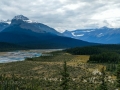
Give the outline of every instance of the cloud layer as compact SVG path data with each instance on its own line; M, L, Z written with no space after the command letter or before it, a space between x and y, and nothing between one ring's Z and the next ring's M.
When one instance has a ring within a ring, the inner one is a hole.
M118 0L79 0L16 0L0 0L0 19L10 19L14 17L16 15L20 15L20 14L24 15L33 20L35 20L42 23L47 24L47 25L52 27L61 32L62 32L65 30L71 30L83 28L93 28L105 26L118 28L119 26L120 28L120 9L119 11L120 5L120 1Z

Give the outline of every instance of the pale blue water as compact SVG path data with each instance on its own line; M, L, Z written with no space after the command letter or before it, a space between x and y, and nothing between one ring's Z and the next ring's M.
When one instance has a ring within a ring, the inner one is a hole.
M29 52L25 51L16 51L12 52L8 52L2 55L0 55L0 63L6 63L10 62L21 61L25 60L25 58L30 57L38 57L42 54L40 52L32 51L27 51Z

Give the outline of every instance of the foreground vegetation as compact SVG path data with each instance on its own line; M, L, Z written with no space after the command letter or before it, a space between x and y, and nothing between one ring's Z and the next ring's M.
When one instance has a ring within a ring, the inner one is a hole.
M48 53L43 53L42 56L34 58L26 58L26 60L25 61L15 62L0 64L0 90L114 90L120 87L120 67L119 63L120 61L119 52L120 50L119 45L106 45L100 46L102 45L98 46L86 47L68 49L63 51L59 51Z
M89 55L72 55L68 53L59 51L59 52L46 53L41 56L42 57L30 58L26 58L26 61L8 63L0 64L0 75L1 73L0 80L0 90L101 90L101 88L104 84L102 85L101 81L103 81L103 76L101 75L103 66L106 67L106 65L95 63L87 63L87 62L89 59ZM113 72L112 74L110 71L106 71L104 75L105 79L106 87L107 85L107 90L115 90L116 88L116 77ZM67 85L67 89L64 89L65 86L63 85ZM64 71L66 66L67 70L67 72ZM66 61L66 65L65 67L64 61ZM103 72L105 70L104 68ZM68 82L67 83L67 84L64 83ZM67 77L67 82L66 80Z
M78 47L64 50L65 52L70 53L74 55L90 55L89 60L86 62L93 64L100 64L106 67L105 68L106 71L102 70L101 72L103 72L102 77L103 77L101 81L103 86L99 85L101 86L101 89L99 88L101 90L111 90L107 88L111 86L106 85L109 84L104 80L106 75L106 73L110 73L114 75L112 76L117 76L113 79L118 79L114 81L116 82L112 82L115 84L113 85L119 88L119 89L116 90L119 90L120 88L120 65L119 66L120 62L120 45L116 45L114 44L112 45L100 45L94 46L82 47Z

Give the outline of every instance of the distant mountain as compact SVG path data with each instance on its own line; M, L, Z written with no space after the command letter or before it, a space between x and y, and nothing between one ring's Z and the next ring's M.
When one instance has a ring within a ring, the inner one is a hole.
M25 29L21 28L18 26L11 26L13 27L9 27L5 29L5 30L0 33L0 41L3 42L13 43L19 45L30 48L66 48L80 46L85 46L94 45L93 43L89 43L84 41L74 39L67 37L59 36L54 34L46 33L36 33L32 31Z
M17 15L19 16L16 16L12 19L10 24L0 32L0 42L4 42L16 44L24 47L33 48L67 48L71 47L82 46L95 45L94 43L90 43L80 40L73 39L68 37L64 37L61 33L58 32L54 29L48 26L41 23L35 22L34 22L30 20L26 17L22 15Z
M30 20L26 17L22 15L17 15L19 16L16 16L12 19L11 24L12 25L19 25L21 28L28 29L34 32L39 33L50 33L60 35L62 35L54 29L48 26L41 23L40 23Z
M101 27L103 28L89 29L81 29L70 31L67 30L64 32L63 33L64 36L73 38L86 41L89 42L99 43L110 44L118 44L120 41L119 42L120 36L120 28L115 28Z
M7 27L8 27L11 22L10 20L5 21L1 20L0 23L0 31L1 31Z
M0 31L1 31L7 27L10 26L15 25L19 25L21 28L28 29L34 32L41 33L50 33L59 35L63 35L62 34L58 32L54 29L48 26L41 23L39 23L35 21L29 20L30 19L22 15L18 15L16 16L11 20L5 20L7 21L1 20L0 23Z

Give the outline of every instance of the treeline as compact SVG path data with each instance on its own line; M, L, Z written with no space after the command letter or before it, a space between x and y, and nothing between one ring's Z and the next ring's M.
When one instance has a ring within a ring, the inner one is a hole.
M0 52L8 51L19 50L27 49L29 48L25 47L19 45L8 43L4 42L0 42Z
M102 52L103 51L99 48L95 47L75 47L77 48L66 49L65 51L68 53L70 53L74 55L87 55L98 54Z
M89 61L87 62L98 63L116 63L120 62L120 57L118 53L114 52L105 52L95 55L90 55Z
M118 44L110 44L106 45L100 45L94 46L80 47L73 48L64 50L65 52L75 55L90 55L90 57L88 61L88 62L97 63L111 63L115 64L119 62L120 60L120 55L119 57L120 51L120 45Z
M120 53L120 45L118 44L119 45L115 44L109 44L105 45L102 45L92 46L80 47L72 48L64 50L65 52L70 53L74 55L90 55L99 54L103 52L115 52Z

